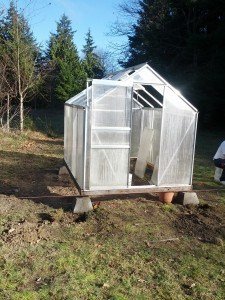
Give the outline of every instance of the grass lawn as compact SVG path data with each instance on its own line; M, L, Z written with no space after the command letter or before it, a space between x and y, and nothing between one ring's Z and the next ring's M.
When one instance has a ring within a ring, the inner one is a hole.
M75 195L77 191L69 178L58 178L57 169L62 165L63 149L63 142L59 127L56 135L50 130L49 136L39 131L28 131L21 135L0 133L0 159L1 163L0 184L0 299L16 299L20 300L47 299L109 299L114 300L137 299L166 299L170 300L186 299L223 300L225 296L225 191L199 192L198 195L201 201L200 206L162 205L154 195L125 196L104 202L84 219L71 212L73 198L62 199L66 195ZM219 184L213 182L213 168L212 158L223 136L212 132L199 132L197 143L193 185L195 189L222 188ZM35 203L31 196L49 195L48 204ZM61 199L51 199L51 195L62 195ZM24 195L28 199L19 199Z

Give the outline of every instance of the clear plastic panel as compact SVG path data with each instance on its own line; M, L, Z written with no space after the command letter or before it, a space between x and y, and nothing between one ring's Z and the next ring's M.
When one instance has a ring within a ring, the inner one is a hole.
M128 163L129 149L92 149L91 156L91 171L90 176L91 182L91 187L106 187L123 186L127 186L128 174L127 175L128 169Z
M164 81L146 65L146 66L137 71L131 75L131 79L132 78L134 82L138 82L142 84L152 84L155 89L161 94L163 95L164 91Z
M143 112L143 121L142 130L144 131L145 128L152 129L153 131L153 135L151 144L149 149L149 153L147 159L147 161L153 165L155 165L155 163L159 154L160 138L161 127L162 113L162 109L153 109L149 108L151 109L144 109Z
M77 132L78 128L77 127L78 123L77 120L78 116L78 112L76 107L72 107L72 112L73 110L72 117L72 147L71 151L72 155L71 160L71 171L72 175L76 178L77 174L77 162L76 158L77 152Z
M148 129L150 128L145 127L141 135L140 147L139 148L138 155L135 167L135 173L138 177L143 178L145 173L146 165L147 167L147 162L149 154L149 151L152 145L152 142L154 133L153 129Z
M163 115L161 136L159 161L158 180L158 185L165 185L182 184L187 185L191 184L192 174L192 168L194 152L197 113L187 104L170 88L166 86L164 100Z
M118 86L94 85L93 88L93 94L92 117L92 126L95 127L103 126L106 127L129 127L130 122L131 96L131 87Z
M70 169L71 169L72 165L72 152L73 134L73 108L69 106L65 106L64 123L64 157L65 161Z
M133 101L132 119L132 124L131 143L131 157L137 157L140 144L141 131L142 127L142 112L143 110L139 108L137 104L135 104L135 106Z
M84 125L85 127L84 122L85 110L81 109L83 108L78 108L77 111L78 112L77 119L77 135L76 154L76 180L81 188L83 188L84 160Z
M89 85L88 89L84 89L83 91L66 101L67 104L77 105L85 107L87 106L87 93L90 94L91 94L91 91L92 87L90 86Z
M81 107L80 109L75 106L74 107L66 105L65 104L64 133L64 158L73 176L81 187L83 187L83 180L84 158L84 149L83 145L84 141L83 142L84 136L84 111Z
M92 130L92 146L99 145L128 145L129 147L130 139L130 131L123 131L125 130L117 131L112 131L102 130L98 129L100 130Z
M147 163L152 164L155 169L156 164L159 154L160 136L161 124L162 113L162 109L157 109L147 108L142 110L142 115L141 136L141 140L136 163L135 170L135 174L141 178L144 176L145 171Z

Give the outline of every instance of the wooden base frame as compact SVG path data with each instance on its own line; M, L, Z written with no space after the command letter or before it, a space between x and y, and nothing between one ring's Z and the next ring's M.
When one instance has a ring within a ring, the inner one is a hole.
M166 186L162 186L148 185L138 186L122 187L118 187L107 189L108 188L89 190L85 190L81 188L72 174L70 170L65 161L64 162L65 166L66 166L71 177L74 183L77 188L80 195L81 196L99 196L116 195L137 194L155 193L166 192L182 192L189 191L193 190L191 185L186 185Z

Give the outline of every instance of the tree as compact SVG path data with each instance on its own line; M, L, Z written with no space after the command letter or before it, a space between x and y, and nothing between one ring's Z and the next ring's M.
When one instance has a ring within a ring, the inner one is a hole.
M103 72L102 77L104 77L109 74L116 72L117 68L118 70L117 56L113 55L115 54L111 52L104 49L98 49L97 48L96 53L100 61L101 67L102 65L102 70Z
M218 119L217 114L221 115L220 121L225 118L225 107L223 98L224 92L225 68L225 2L220 0L211 1L209 0L183 0L179 1L173 0L142 0L134 5L125 4L121 7L127 13L137 16L136 20L131 27L128 37L129 38L128 53L125 58L121 59L121 64L126 67L147 61L155 68L177 86L200 110L200 121L205 121L218 123Z
M84 58L83 61L84 68L88 78L102 78L104 75L104 71L105 73L104 67L100 58L94 51L96 48L96 46L94 44L93 37L92 37L90 29L88 31L85 39L86 43L83 47Z
M51 34L49 43L48 48L46 54L46 58L52 70L50 75L48 78L48 84L52 92L52 96L56 99L57 102L64 102L74 95L81 91L85 85L85 73L79 58L77 49L73 41L74 32L71 26L71 22L66 15L63 15L57 24L56 33Z
M22 13L18 13L15 3L11 0L9 8L4 18L3 24L0 37L1 43L0 59L5 63L6 71L4 74L4 79L9 91L13 91L15 95L15 99L19 99L20 113L20 130L23 131L24 127L24 102L30 99L40 78L37 69L37 60L39 53L39 49L35 41L27 21Z

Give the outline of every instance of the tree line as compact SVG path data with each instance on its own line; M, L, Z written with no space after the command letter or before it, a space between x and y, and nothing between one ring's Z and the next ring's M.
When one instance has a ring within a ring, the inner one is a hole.
M224 101L225 83L225 0L134 0L130 1L126 0L119 7L125 17L125 23L117 23L113 30L115 34L128 36L128 46L122 48L124 54L119 61L122 67L127 67L147 61L154 68L177 87L200 111L200 120L203 125L224 125L225 115L225 105ZM97 53L90 29L87 33L82 52L84 57L80 57L74 41L74 32L67 16L63 15L58 22L55 33L51 33L45 51L39 46L22 11L18 11L14 1L11 1L8 10L0 12L0 126L9 130L11 121L19 116L20 130L24 129L24 114L27 104L40 107L45 105L58 106L85 88L87 78L100 78L104 76L111 57L105 53Z
M97 55L92 35L90 29L88 30L83 48L83 55L82 60L79 56L77 48L74 42L74 32L72 29L71 22L64 13L57 23L56 33L51 33L47 45L47 49L43 51L36 41L28 22L23 13L17 9L15 2L11 1L8 9L4 12L0 13L0 117L1 127L9 130L11 122L15 119L19 117L19 127L22 132L24 128L24 113L26 108L26 104L42 106L48 103L53 106L58 106L85 88L87 78L102 78L105 73L105 65L104 58Z
M128 36L128 47L124 57L121 60L121 65L127 67L147 61L154 68L163 75L179 89L200 110L200 122L205 126L217 125L224 126L225 114L225 4L224 0L155 0L135 0L131 1L126 1L119 6L126 18L125 24L117 24L114 29L114 33Z

